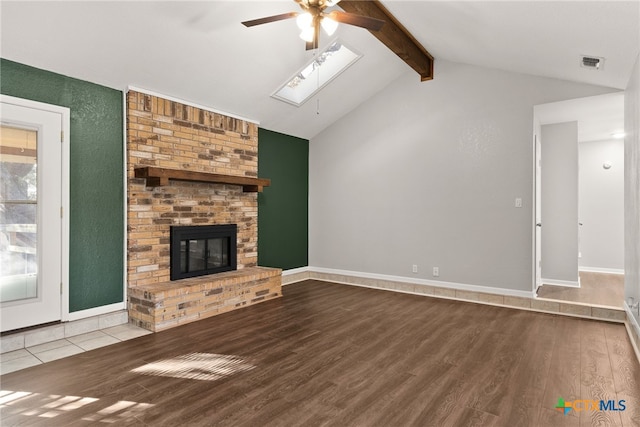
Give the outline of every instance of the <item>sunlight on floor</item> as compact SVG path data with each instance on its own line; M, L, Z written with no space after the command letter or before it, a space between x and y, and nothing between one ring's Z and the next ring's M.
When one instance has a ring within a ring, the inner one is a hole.
M234 355L229 355L202 353L192 353L169 359L163 360L151 363L132 370L131 372L146 375L177 378L182 378L213 381L230 376L237 373L251 370L257 367L248 363L243 359Z
M129 419L155 405L152 404L133 402L129 401L105 402L97 398L59 395L51 395L21 391L0 390L0 410L4 413L14 415L31 416L43 418L53 418L92 404L98 406L81 420L98 422L113 423L119 422ZM100 408L108 403L109 406ZM37 407L33 408L35 402Z
M95 414L82 418L82 420L91 421L97 421L111 423L115 423L122 420L129 419L149 408L155 405L154 404L131 402L133 401L119 401L114 404L95 413Z

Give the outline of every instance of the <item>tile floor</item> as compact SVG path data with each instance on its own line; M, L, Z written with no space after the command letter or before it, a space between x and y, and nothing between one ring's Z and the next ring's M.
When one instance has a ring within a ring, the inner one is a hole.
M144 329L128 324L121 325L53 341L18 350L0 354L0 375L5 374L80 353L153 333Z

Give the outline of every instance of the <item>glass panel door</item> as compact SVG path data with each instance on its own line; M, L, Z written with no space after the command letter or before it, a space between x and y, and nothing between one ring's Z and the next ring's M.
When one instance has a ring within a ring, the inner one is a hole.
M38 297L37 284L38 264L37 239L37 131L1 125L0 130L0 302L5 302Z
M68 140L63 141L63 122L66 129L69 109L61 107L0 95L0 319L1 332L62 320L63 301L62 295L67 268L63 263L67 249L63 235L63 224L68 224L63 216L63 187L67 182L63 177L63 155L68 149Z

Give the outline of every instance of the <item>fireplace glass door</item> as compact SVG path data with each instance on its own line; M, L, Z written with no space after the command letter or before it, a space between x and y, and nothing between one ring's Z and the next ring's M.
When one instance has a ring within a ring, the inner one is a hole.
M237 228L236 224L224 224L226 225L203 226L171 226L171 247L170 254L171 280L210 274L226 271L235 270L237 266L236 244Z
M230 265L229 248L229 236L224 238L202 239L189 239L180 241L180 272L185 273L194 272L202 270L214 269L222 267L227 267Z

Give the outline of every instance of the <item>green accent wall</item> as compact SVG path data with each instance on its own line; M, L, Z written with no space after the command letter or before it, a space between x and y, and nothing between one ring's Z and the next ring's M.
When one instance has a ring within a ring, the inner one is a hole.
M69 311L73 312L124 301L123 289L124 229L123 95L120 91L35 68L0 58L0 93L12 96L70 108L70 209L69 264Z
M258 195L258 264L262 266L282 268L284 270L308 266L308 169L309 141L260 128L258 132L258 177L271 179L271 185Z

